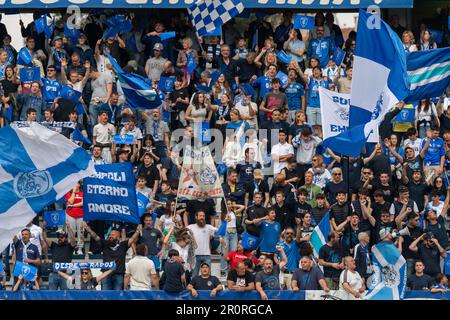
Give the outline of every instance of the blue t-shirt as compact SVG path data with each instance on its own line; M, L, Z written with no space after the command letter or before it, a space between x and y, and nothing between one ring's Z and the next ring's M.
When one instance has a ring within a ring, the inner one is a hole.
M285 270L287 270L293 272L298 268L299 262L301 258L300 253L300 248L298 243L296 240L292 240L290 244L288 244L284 241L278 243L279 245L283 247L284 250L288 260L287 265L286 263ZM279 252L278 256L280 261L282 260L281 255Z
M305 94L304 86L297 82L295 82L288 84L288 85L285 89L285 93L287 97L289 110L300 110L301 108L301 104L302 96L306 95Z
M315 39L311 40L311 41L308 48L308 55L309 57L313 56L317 56L318 57L321 68L325 68L326 67L328 63L330 58L330 54L332 54L334 50L334 46L330 38L328 37L324 37L320 39Z
M61 83L57 80L51 80L47 78L43 78L42 81L43 82L42 95L44 99L46 102L51 104L59 95L61 88Z
M281 225L277 222L270 223L266 221L263 221L260 226L260 234L261 238L260 249L261 252L275 253L277 252L276 248L276 244L278 243L279 236L281 232Z
M442 138L438 137L439 138L433 139L431 140L427 151L425 155L424 161L424 165L427 166L439 166L440 164L440 158L446 154L444 146L444 142ZM423 139L421 147L422 149L426 143L426 139Z
M329 89L329 87L327 83L322 79L318 80L313 78L314 77L310 77L308 84L308 106L311 107L316 108L320 108L319 87L323 87L324 88Z
M398 163L398 159L393 155L394 154L388 151L390 150L386 147L384 147L385 153L389 158L391 166L392 165L397 165ZM396 150L396 151L400 156L404 158L404 149L405 148L401 147Z
M272 83L272 79L264 75L258 78L253 82L253 86L259 86L260 88L260 92L259 96L262 100L267 93L269 93L273 91Z
M39 250L37 246L31 243L28 244L26 251L26 256L28 259L35 260L41 257L40 256ZM24 245L22 241L18 240L14 245L16 252L16 257L17 261L23 262L24 256Z

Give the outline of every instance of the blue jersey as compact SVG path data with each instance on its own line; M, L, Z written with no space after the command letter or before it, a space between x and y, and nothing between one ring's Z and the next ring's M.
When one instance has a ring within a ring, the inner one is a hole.
M284 269L293 272L298 268L299 262L301 258L300 253L300 248L298 243L296 240L292 240L290 244L288 244L284 241L277 243L282 247L283 247L285 253L288 261ZM279 252L278 256L280 261L282 260L281 255Z
M277 222L270 223L266 221L263 221L260 226L260 234L261 238L260 249L261 252L276 253L277 251L275 247L278 242L281 231L281 225Z
M259 86L260 88L260 92L259 96L262 100L267 93L269 93L273 91L272 83L272 79L264 75L256 79L253 83L254 86Z
M285 93L287 97L289 110L300 110L301 108L301 104L302 98L305 94L304 86L297 82L294 82L289 84L288 85L285 89Z
M308 106L311 107L316 108L320 108L319 87L323 87L324 88L329 89L329 87L327 83L322 79L318 80L312 77L309 79L308 86Z
M43 82L42 95L48 107L48 104L52 104L54 100L58 97L61 89L61 83L57 80L51 80L47 78L43 78L42 81Z
M438 137L437 139L431 139L428 149L425 155L424 161L424 165L427 166L439 166L440 162L441 156L445 156L446 152L445 153L444 142L442 138ZM426 139L423 139L421 147L422 149L426 143Z
M329 37L323 37L325 38L311 40L308 50L308 55L309 57L314 56L318 57L321 68L325 68L330 60L330 56L333 52L334 51L334 47L333 43Z

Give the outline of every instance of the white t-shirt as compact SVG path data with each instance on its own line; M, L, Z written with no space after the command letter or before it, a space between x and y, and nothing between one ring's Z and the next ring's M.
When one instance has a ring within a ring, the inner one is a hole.
M236 104L235 107L240 112L241 116L249 117L250 116L250 112L249 111L250 107L254 110L257 115L257 113L258 111L256 103L252 102L250 102L249 106L246 106L242 105L242 102L240 102ZM257 116L256 116L251 120L246 120L250 127L255 128L257 127Z
M93 136L96 137L96 142L103 143L111 143L112 141L112 137L116 132L115 128L112 124L108 123L104 125L104 124L99 123L93 127Z
M147 77L153 81L159 81L161 73L164 71L164 64L165 64L167 60L161 57L158 59L154 57L147 59L147 61L145 67L146 73L148 70Z
M196 224L192 224L187 227L193 232L197 246L197 250L196 248L195 253L196 256L201 255L207 255L207 256L211 255L210 244L210 238L215 235L214 234L217 230L216 228L208 224L201 228Z
M352 289L358 291L362 288L363 284L363 281L361 277L357 271L352 272L348 270L341 271L339 285L339 290L344 291L345 291L343 285L346 281ZM347 293L348 295L348 299L355 299L353 295L349 293Z
M445 112L450 105L450 97L445 96L443 99L443 103L442 101L443 107L443 109Z
M443 201L439 201L439 204L436 206L434 206L432 201L431 201L428 203L428 207L436 211L437 215L438 218L441 214L444 206L444 202Z
M311 168L307 171L314 174L313 179L313 183L317 185L322 189L324 189L326 185L331 179L332 178L330 173L329 170L325 169L324 168L324 172L320 174L318 173L314 173L313 169Z
M230 219L229 223L228 221L227 224L227 229L230 228L236 228L236 217L234 213L235 212L231 212L229 213Z
M273 146L271 152L272 157L273 155L284 156L290 154L294 154L294 149L292 145L287 142L283 144L279 143ZM281 161L275 160L277 161L273 161L274 175L278 175L280 173L283 168L287 167L287 161Z
M126 264L126 274L130 274L130 290L151 290L151 275L156 274L155 266L153 261L144 256L136 256Z
M32 226L30 227L25 227L28 228L30 231L31 235L30 242L36 246L37 246L38 249L40 254L42 255L42 248L41 243L43 239L42 232L42 228L36 225L32 224ZM22 240L22 236L20 231L17 236L19 238L18 239Z
M169 230L171 226L175 226L175 224L177 223L173 222L172 217L168 217L167 215L163 214L160 218L160 220L163 224L163 230ZM175 216L176 222L177 222L181 221L181 217L178 215Z
M417 157L420 153L422 149L422 147L421 147L423 139L419 138L418 137L415 141L409 140L411 139L406 139L404 142L404 148L409 147L411 147L414 151L415 157Z
M191 270L191 266L190 265L187 261L188 261L190 245L185 246L184 248L179 245L175 242L172 242L171 245L170 249L174 249L178 251L179 255L183 260L186 263L183 265L185 270Z

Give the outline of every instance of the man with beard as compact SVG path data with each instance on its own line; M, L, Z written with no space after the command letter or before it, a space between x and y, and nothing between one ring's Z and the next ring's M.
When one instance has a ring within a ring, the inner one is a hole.
M124 286L125 263L126 253L129 247L138 240L139 236L142 232L142 225L138 225L136 230L131 238L127 240L120 241L120 232L117 230L112 230L106 240L102 239L83 221L83 227L98 244L102 247L103 257L103 262L116 262L116 268L102 283L102 290L123 290ZM102 270L103 272L107 270Z
M286 268L282 271L281 278L281 286L285 289L292 290L291 283L292 276L294 272L299 264L300 258L300 238L301 234L299 233L297 237L294 228L288 227L284 232L284 240L279 243L286 255L287 259Z
M75 235L68 222L66 223L66 227L69 234L69 240L68 238L68 234L61 230L57 231L57 242L52 241L48 238L46 230L46 222L44 221L42 225L42 231L43 239L48 246L51 250L53 255L53 263L72 263L73 254L76 244ZM54 271L49 274L49 290L67 290L67 284L66 280L59 275L57 271ZM64 272L66 270L58 270Z
M206 223L205 212L201 210L198 210L195 215L196 223L188 225L187 229L190 229L193 233L194 237L197 247L195 250L195 265L192 276L193 278L199 274L199 270L202 263L205 262L209 265L211 264L211 256L210 239L214 236L217 229L211 225Z
M325 280L328 287L332 290L339 290L339 278L341 271L343 268L342 257L343 257L339 243L339 235L335 232L330 232L328 235L328 242L320 248L319 253L319 265L323 267L324 271Z
M236 263L235 268L229 271L227 278L227 289L233 291L249 291L255 289L254 278L251 272L247 271L244 261Z
M280 252L282 257L282 261L278 264L274 266L273 260L269 258L266 258L263 263L263 270L257 273L255 279L256 289L261 296L261 300L269 300L264 290L280 290L280 282L279 277L280 271L284 270L287 262L287 258L282 246L277 246L276 249Z

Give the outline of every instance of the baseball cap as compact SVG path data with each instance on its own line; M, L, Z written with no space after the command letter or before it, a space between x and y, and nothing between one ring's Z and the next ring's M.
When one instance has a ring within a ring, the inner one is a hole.
M60 35L56 35L53 39L53 41L60 40L62 40L62 37Z
M209 267L211 266L206 262L202 262L200 266L201 267L203 267L205 265Z
M257 179L263 179L262 170L260 169L255 169L253 173L254 178Z
M83 37L86 38L88 37L83 33L80 33L79 38Z
M61 236L59 235L63 236L67 237L67 233L62 229L58 229L56 232L56 235L59 236Z
M153 50L155 50L162 51L163 49L163 44L161 43L156 43L153 48Z

